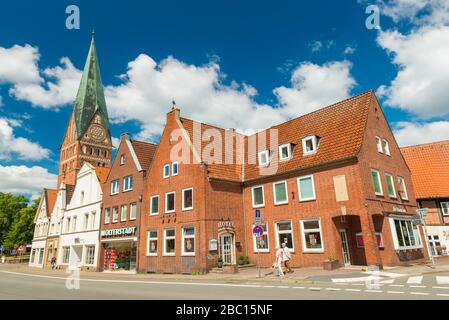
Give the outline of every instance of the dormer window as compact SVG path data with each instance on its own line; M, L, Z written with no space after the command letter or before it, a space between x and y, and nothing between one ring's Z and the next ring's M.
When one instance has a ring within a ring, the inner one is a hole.
M316 153L318 149L318 137L316 136L311 136L307 137L302 140L303 146L304 155L311 155Z
M261 166L267 166L269 164L270 160L270 152L267 150L260 152L258 156L259 164Z
M279 149L279 156L281 161L283 161L290 160L291 158L292 148L290 142L289 144L285 144L280 146Z

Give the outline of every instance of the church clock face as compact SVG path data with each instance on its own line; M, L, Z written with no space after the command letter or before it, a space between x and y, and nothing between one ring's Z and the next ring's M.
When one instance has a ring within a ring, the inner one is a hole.
M90 131L90 135L92 139L98 142L103 142L106 137L105 131L103 127L98 125L95 125L91 127Z

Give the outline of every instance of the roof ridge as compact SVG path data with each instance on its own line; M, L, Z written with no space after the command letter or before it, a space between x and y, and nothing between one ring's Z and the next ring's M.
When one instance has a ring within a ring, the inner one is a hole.
M136 142L145 144L154 146L158 146L158 144L149 142L142 141L140 140L130 139L130 141L131 143Z
M446 140L436 141L427 143L423 143L415 145L413 145L399 148L402 150L409 149L410 149L418 147L429 146L442 144L449 143L449 139L444 139Z

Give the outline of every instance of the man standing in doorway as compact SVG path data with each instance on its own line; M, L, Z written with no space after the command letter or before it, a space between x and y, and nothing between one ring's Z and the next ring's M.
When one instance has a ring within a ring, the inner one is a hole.
M286 273L292 273L295 272L291 269L290 264L291 255L290 250L286 243L284 242L283 244L282 242L283 260L286 269Z

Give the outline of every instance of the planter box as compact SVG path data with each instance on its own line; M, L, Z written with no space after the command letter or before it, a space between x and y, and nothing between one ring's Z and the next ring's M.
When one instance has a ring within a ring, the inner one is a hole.
M335 261L325 261L323 264L324 271L325 270L330 271L335 270L340 268L340 264L338 260L333 260Z
M224 274L234 274L238 273L238 266L236 265L224 265L222 269Z

